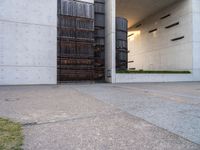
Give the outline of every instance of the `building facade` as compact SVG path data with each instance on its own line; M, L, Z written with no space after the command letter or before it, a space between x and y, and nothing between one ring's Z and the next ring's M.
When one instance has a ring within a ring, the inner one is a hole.
M200 0L167 0L159 1L151 0L147 1L145 0L105 0L105 62L104 74L106 82L115 83L140 82L161 82L184 81L200 81L200 30L199 26L200 22ZM58 59L57 55L58 40L57 36L58 20L58 9L57 0L20 0L16 1L12 0L0 0L0 85L54 84L58 84ZM190 74L131 74L117 73L116 68L116 16L125 17L130 23L128 33L130 36L128 39L128 46L129 52L128 56L129 62L128 67L140 70L187 70L191 72ZM95 0L79 0L79 1L93 4ZM117 8L127 8L125 10Z

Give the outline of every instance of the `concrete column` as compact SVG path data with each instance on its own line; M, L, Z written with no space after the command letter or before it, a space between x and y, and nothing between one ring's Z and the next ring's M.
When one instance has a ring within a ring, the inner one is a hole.
M115 60L116 56L115 52L116 46L116 39L115 41L116 31L115 21L116 13L116 1L114 0L106 0L105 3L106 19L105 24L105 28L106 34L105 39L106 43L105 48L105 52L106 58L105 56L106 76L106 81L111 83L115 83L116 81L116 62Z
M38 84L57 84L57 0L0 0L0 85Z
M198 0L192 0L192 6L193 22L193 72L195 80L196 80L200 81L200 26L199 28L200 20L200 1Z

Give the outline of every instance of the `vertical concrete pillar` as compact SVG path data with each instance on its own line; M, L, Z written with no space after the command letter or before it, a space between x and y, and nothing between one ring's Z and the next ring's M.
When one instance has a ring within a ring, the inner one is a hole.
M106 17L105 26L105 32L106 30L105 37L105 57L106 77L106 81L111 83L115 83L116 81L116 62L115 60L116 56L115 52L116 44L115 35L116 37L116 28L115 24L116 10L116 1L114 0L106 0L105 3L105 19Z
M200 26L199 28L200 20L200 1L198 0L193 0L191 1L192 5L192 9L193 23L193 71L194 79L198 81L200 81Z

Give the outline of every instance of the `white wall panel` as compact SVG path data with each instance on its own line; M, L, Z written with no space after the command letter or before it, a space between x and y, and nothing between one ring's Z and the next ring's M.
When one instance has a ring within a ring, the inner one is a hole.
M10 22L1 22L0 20L0 29L4 29L1 32L1 36L3 37L2 44L1 48L0 48L2 53L0 65L6 65L13 66L17 65L22 66L51 66L56 67L56 34L56 28L52 28L52 27L27 24L21 24Z
M7 85L30 84L57 84L57 74L56 76L57 68L57 1L55 0L0 0L0 62L0 85Z

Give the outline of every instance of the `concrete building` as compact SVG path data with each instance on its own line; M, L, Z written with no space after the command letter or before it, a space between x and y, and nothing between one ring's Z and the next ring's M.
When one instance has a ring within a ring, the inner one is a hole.
M112 83L133 82L161 82L184 81L200 81L200 30L199 26L200 22L200 0L112 0L105 0L105 81ZM0 85L43 84L57 84L57 0L16 0L0 0ZM160 70L191 71L191 74L129 74L117 73L116 70L116 23L115 19L117 15L128 19L129 24L128 35L129 33L128 44L128 48L130 52L128 56L130 63L128 68L134 68L138 70ZM81 0L90 3L94 3L94 0Z

